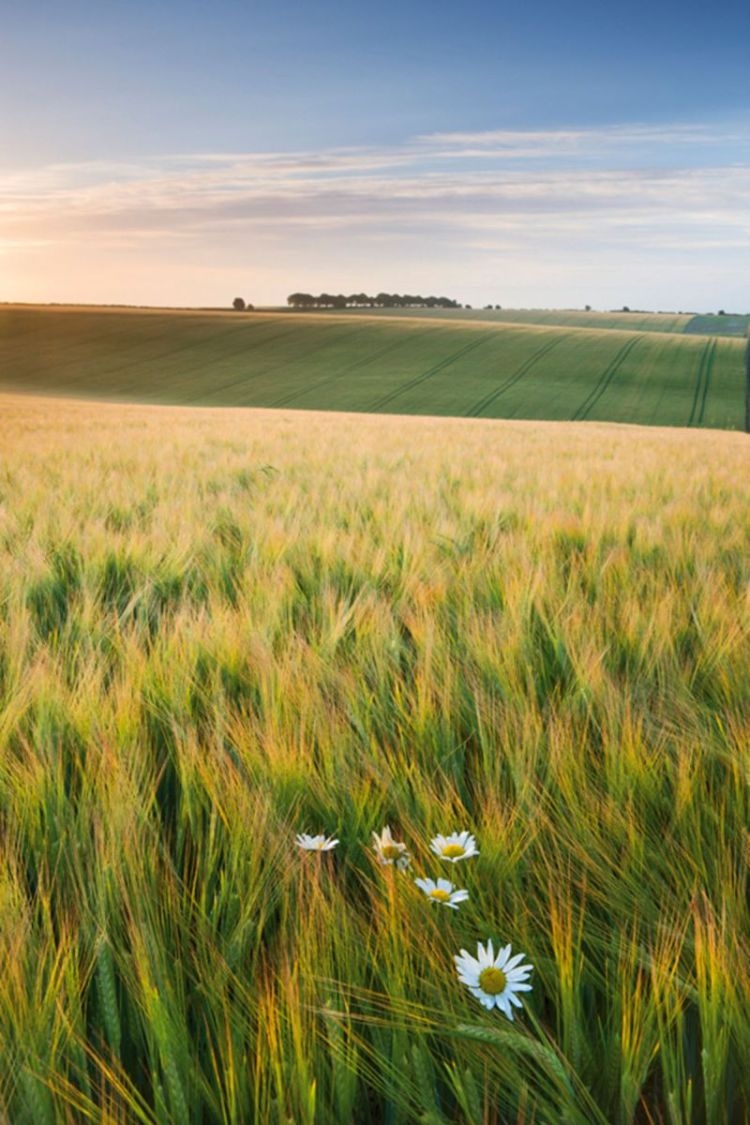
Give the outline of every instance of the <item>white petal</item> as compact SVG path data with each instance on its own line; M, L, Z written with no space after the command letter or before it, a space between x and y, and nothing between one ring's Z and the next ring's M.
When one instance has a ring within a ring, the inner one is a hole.
M509 956L512 946L509 944L500 950L495 960L494 967L498 968L502 970L505 966Z
M528 980L529 974L529 970L520 970L512 970L509 974L506 970L506 976L509 983L524 982Z
M491 938L485 947L479 942L477 946L477 957L478 963L484 967L489 967L493 965L494 957L493 944Z
M505 966L506 971L511 970L517 966L521 962L525 956L524 952L519 954L515 955L508 960Z
M456 965L458 973L467 976L478 979L482 967L470 960L459 961L457 958Z

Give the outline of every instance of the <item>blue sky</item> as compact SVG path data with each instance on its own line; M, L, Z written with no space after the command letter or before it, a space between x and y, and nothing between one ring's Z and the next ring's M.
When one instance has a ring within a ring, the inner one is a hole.
M245 3L29 1L3 10L0 78L0 299L100 300L194 304L223 303L237 291L258 302L276 302L296 288L439 290L473 303L709 308L750 306L745 266L750 245L750 79L747 66L750 5L735 3L716 9L668 0L623 4L565 3L427 4Z

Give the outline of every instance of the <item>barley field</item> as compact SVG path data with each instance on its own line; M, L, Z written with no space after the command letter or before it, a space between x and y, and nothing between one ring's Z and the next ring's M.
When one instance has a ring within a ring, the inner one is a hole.
M492 1125L742 1124L750 1121L750 996L747 875L750 760L750 583L747 437L739 434L608 425L112 405L3 396L0 405L0 1120L17 1125L90 1122ZM534 969L514 1022L484 1008L458 978L453 957L490 940L524 955ZM432 836L471 831L480 854L450 865L429 850ZM388 825L412 856L406 870L379 864L371 836ZM426 898L413 879L446 877L470 896L456 910ZM300 850L298 832L338 838L330 852Z
M744 340L651 331L492 323L456 319L316 313L234 314L124 310L36 309L0 307L0 390L174 405L235 406L415 415L605 421L742 430L744 426Z

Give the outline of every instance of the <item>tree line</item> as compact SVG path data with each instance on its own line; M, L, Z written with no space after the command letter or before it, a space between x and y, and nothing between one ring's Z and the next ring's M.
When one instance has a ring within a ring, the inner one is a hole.
M373 297L363 293L351 294L347 296L342 294L335 295L324 293L317 296L306 293L293 293L288 296L287 303L290 307L297 309L331 308L339 309L363 307L370 308L460 308L461 306L457 301L444 297L392 294L382 292Z

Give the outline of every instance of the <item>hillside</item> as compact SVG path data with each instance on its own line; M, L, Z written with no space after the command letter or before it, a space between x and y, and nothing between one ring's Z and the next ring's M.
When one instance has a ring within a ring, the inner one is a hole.
M636 423L738 429L744 425L742 340L642 331L493 323L456 319L345 314L225 314L61 309L0 308L0 388L10 391L161 404L274 407L383 413L562 420L604 420Z

